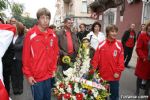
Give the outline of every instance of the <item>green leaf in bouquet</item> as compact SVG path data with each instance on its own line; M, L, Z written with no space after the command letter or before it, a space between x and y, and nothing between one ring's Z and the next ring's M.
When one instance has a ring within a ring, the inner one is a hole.
M59 81L64 81L64 77L62 73L58 72L56 72L56 80Z

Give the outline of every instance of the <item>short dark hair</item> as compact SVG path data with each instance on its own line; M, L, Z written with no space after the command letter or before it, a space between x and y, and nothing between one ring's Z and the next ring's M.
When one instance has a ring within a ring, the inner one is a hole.
M86 24L85 23L82 23L79 25L80 29L82 24L85 28L86 26Z
M97 21L93 23L91 30L94 32L94 28L97 24L101 29L101 24Z
M65 18L63 22L65 23L69 20L71 20L71 18Z
M3 25L4 23L4 21L1 17L0 20L2 23Z
M50 17L48 18L51 18L51 14L49 10L46 8L40 8L37 12L37 13L36 15L38 20L40 18L40 16L45 15Z
M90 39L86 37L84 37L81 41L83 44L83 41L88 40L86 41L90 42Z
M56 26L52 24L53 25L51 25L48 27L52 29L56 28Z
M110 31L114 31L118 32L118 27L116 25L112 24L110 26L109 24L106 28L106 31L107 35Z

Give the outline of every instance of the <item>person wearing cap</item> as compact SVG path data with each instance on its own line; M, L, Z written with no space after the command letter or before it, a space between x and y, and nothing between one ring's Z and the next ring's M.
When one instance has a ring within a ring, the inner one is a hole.
M70 18L65 18L64 21L64 29L61 30L57 33L58 37L58 41L60 50L59 54L60 52L59 62L59 66L61 66L63 71L67 70L69 67L68 65L62 62L62 58L65 56L69 56L70 57L72 62L74 62L77 55L77 53L79 46L78 40L76 34L75 34L71 31L71 27L72 23ZM61 68L60 69L61 71Z
M84 37L81 42L82 43L82 47L87 51L89 52L85 52L90 56L88 57L93 58L95 51L90 45L90 39L89 41L88 37Z
M98 69L100 75L104 80L108 81L108 82L110 86L110 100L119 100L119 82L121 75L121 74L124 69L124 55L122 43L120 41L116 40L116 38L118 30L117 26L113 25L110 25L106 27L106 33L107 37L104 41L100 43L96 51L95 52L93 59L91 60L91 64L96 71Z

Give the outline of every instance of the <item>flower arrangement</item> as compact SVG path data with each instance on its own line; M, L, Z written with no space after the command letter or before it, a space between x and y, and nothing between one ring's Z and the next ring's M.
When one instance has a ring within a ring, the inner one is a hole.
M91 59L89 56L89 51L87 47L86 49L82 43L79 49L78 54L78 55L75 62L72 64L71 64L69 56L64 56L64 58L62 60L64 63L69 64L72 66L67 70L62 72L68 77L62 77L64 76L59 73L57 73L57 81L55 85L57 87L55 88L54 89L55 94L58 98L58 100L105 100L108 95L109 97L109 86L106 81L101 78L99 73L98 72L98 71L92 69L90 65L90 61Z

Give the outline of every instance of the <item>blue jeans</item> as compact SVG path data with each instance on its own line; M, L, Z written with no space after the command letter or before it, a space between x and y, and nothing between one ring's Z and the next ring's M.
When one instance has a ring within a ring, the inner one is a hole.
M48 79L40 82L38 82L35 84L31 86L32 94L34 98L34 100L51 100L51 78Z
M110 92L111 96L110 94L110 100L119 100L119 81L109 81L110 88Z

